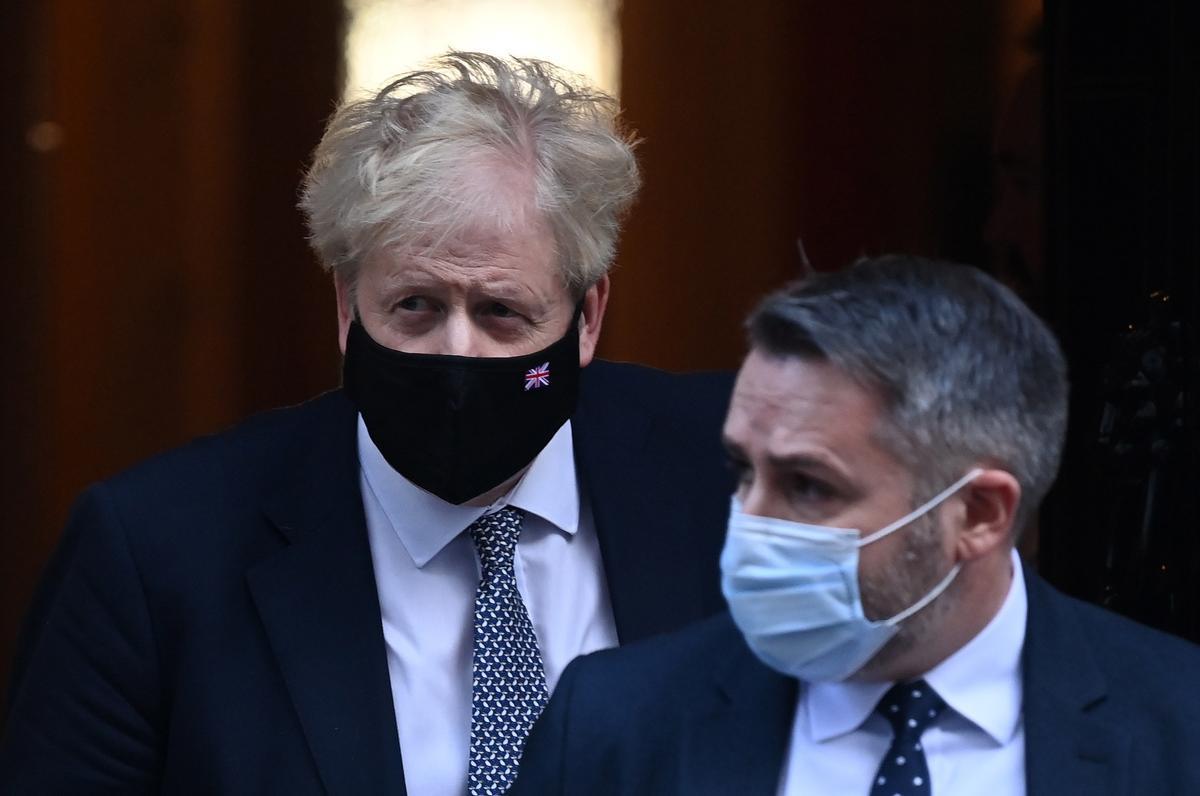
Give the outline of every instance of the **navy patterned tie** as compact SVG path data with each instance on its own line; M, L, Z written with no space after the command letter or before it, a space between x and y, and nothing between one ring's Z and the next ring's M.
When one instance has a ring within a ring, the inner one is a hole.
M467 529L478 551L482 571L475 601L471 731L468 776L469 796L503 794L514 780L526 737L548 700L544 668L533 626L516 584L514 560L523 515L519 509L506 508L477 520Z
M922 733L938 716L947 705L923 679L909 683L895 684L880 701L877 711L887 719L893 728L893 740L878 769L870 791L870 796L930 796L929 772L921 740Z

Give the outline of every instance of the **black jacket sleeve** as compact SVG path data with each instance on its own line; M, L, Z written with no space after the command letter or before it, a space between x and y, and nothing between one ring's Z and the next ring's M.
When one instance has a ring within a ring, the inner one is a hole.
M154 792L161 763L160 686L154 637L139 571L119 517L103 484L92 488L77 501L56 558L50 566L27 625L10 696L11 704L0 746L0 794L129 794Z

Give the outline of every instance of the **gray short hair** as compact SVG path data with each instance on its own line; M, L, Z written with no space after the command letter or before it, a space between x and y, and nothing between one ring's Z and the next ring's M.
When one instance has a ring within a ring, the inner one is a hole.
M1066 427L1068 392L1066 363L1059 344L1047 326L1007 288L973 267L896 255L861 260L843 271L817 275L768 297L746 322L752 347L770 356L812 358L828 361L882 398L887 414L879 432L882 443L914 473L920 500L929 497L963 475L972 462L983 461L1010 472L1022 486L1023 497L1013 524L1017 533L1032 515L1057 475Z
M543 61L515 58L506 60L479 53L453 52L439 59L433 69L402 75L372 97L342 105L331 118L303 183L301 205L308 221L311 242L326 270L342 269L351 281L363 257L382 247L415 246L428 250L485 218L510 226L532 208L552 233L567 289L580 293L605 275L613 262L620 223L641 182L633 150L636 142L618 126L616 100ZM490 170L491 181L474 179L482 167Z

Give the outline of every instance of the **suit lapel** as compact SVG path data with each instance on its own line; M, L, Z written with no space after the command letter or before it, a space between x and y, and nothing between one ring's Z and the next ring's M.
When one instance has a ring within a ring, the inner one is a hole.
M1028 623L1023 658L1024 702L1027 790L1029 796L1064 796L1068 794L1120 794L1127 793L1132 741L1127 732L1097 715L1097 709L1107 698L1108 683L1094 659L1091 646L1070 613L1070 605L1038 577L1026 570L1025 574L1029 599Z
M354 411L343 396L330 396L331 408L308 439L297 440L297 456L264 506L265 512L289 543L282 551L252 567L246 578L326 790L331 793L404 793L404 781L376 589L359 490Z
M789 742L798 694L798 681L770 670L755 659L738 638L729 644L737 652L733 664L719 677L708 704L698 706L696 715L688 720L682 746L679 792L691 794L740 794L744 796L773 796L777 791Z
M624 398L619 412L611 411L608 400L596 390L583 389L579 408L572 421L580 481L595 523L619 640L623 644L672 630L722 610L717 567L722 521L727 513L729 492L708 488L713 478L699 468L712 465L709 457L695 455L693 441L678 438L663 427L635 395Z

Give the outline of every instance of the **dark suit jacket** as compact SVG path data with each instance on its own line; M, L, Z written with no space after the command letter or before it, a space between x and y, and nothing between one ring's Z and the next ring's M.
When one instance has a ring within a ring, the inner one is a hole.
M798 683L762 665L749 650L727 613L680 632L638 645L577 658L566 670L547 709L531 734L513 796L723 794L774 796L788 748ZM1031 796L1200 794L1200 648L1060 594L1035 575L1026 572L1029 610L1023 661L1027 793Z
M211 794L402 794L404 783L378 603L360 494L355 411L343 394L335 391L302 405L265 414L223 434L194 442L89 489L80 499L34 606L10 694L11 706L0 754L0 793L72 794L157 792ZM732 486L720 453L719 431L732 381L725 374L679 377L634 366L597 363L586 369L573 428L580 481L590 497L619 638L624 643L676 628L721 610L717 563Z

